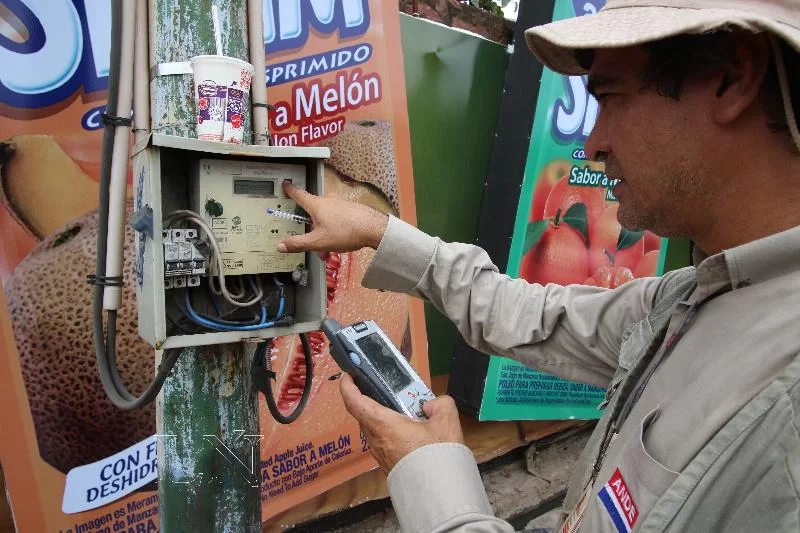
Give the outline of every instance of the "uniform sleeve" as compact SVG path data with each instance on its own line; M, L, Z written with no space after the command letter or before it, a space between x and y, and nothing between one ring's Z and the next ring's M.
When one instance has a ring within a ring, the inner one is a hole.
M496 533L514 533L514 528L506 522L495 517L489 502L471 451L464 445L451 443L425 445L404 457L391 471L388 478L388 485L392 503L403 531L417 533L465 533L469 532Z
M388 226L378 250L363 279L363 286L411 294L429 302L452 321L469 344L482 352L507 356L527 366L568 379L605 387L616 369L621 336L628 326L646 317L660 291L664 278L645 278L633 280L614 290L578 285L565 286L532 284L500 273L483 249L467 244L443 242L394 217L390 217Z

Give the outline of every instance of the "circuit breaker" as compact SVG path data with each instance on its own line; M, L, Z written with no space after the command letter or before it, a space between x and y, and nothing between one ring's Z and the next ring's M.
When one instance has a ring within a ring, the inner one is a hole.
M200 276L206 274L206 256L198 248L199 241L197 229L168 229L163 231L163 236L165 283L165 289L200 286Z
M302 165L261 161L210 159L199 159L193 178L192 210L202 215L213 232L220 247L225 275L237 275L295 271L304 264L304 253L280 254L276 249L278 242L287 237L306 232L305 224L266 214L266 209L270 208L279 211L294 212L297 207L294 201L285 195L281 183L286 180L301 188L306 189L306 168Z

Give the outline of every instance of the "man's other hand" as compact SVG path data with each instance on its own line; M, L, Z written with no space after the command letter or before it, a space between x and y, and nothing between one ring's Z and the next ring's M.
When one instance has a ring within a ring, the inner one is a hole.
M278 252L303 252L307 251L324 252L348 252L367 247L378 248L388 223L388 216L367 206L340 198L332 197L325 198L313 195L288 182L283 182L284 192L309 214L313 222L313 229L308 233L287 238L278 244Z
M448 396L444 395L422 405L428 420L418 421L383 406L361 393L350 376L345 373L341 379L340 390L347 410L358 421L373 455L383 470L387 473L405 456L420 447L436 443L464 443L457 409L453 400Z

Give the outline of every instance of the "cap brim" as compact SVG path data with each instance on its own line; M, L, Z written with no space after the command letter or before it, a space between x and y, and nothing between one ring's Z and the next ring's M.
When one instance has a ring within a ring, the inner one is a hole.
M531 51L544 65L557 72L570 75L584 74L587 70L578 63L576 50L629 47L655 41L681 34L700 34L724 28L739 28L756 32L765 31L773 33L783 38L796 50L800 51L800 31L796 28L750 12L731 9L702 9L659 7L621 7L602 10L598 13L571 18L528 29L525 33L527 43Z

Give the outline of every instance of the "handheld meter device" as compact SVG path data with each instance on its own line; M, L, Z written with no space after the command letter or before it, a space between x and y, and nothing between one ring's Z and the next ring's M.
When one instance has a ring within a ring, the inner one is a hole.
M435 399L433 394L391 341L375 322L371 320L360 322L344 327L333 319L325 319L322 323L322 329L330 341L330 353L341 369L351 375L361 392L383 405L412 418L423 419L427 418L422 408L425 402Z

